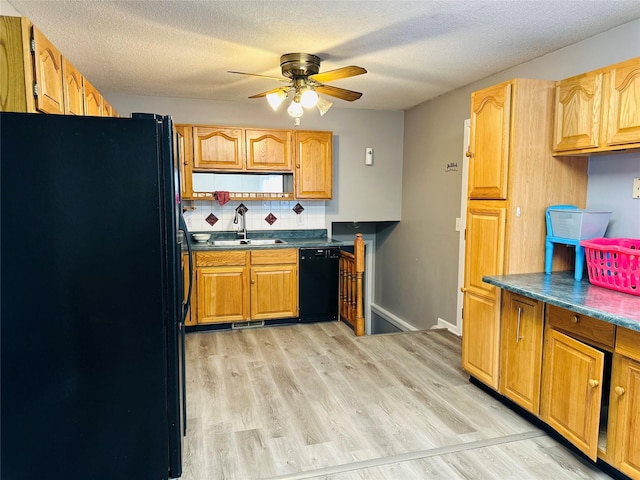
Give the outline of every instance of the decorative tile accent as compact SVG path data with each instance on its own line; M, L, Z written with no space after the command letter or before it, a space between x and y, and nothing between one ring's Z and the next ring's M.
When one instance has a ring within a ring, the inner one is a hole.
M212 226L214 226L216 222L217 223L219 219L212 213L206 217L205 221Z
M277 217L272 213L268 213L270 214L266 216L268 217L265 217L265 221L271 225L272 225L277 221Z
M299 203L297 203L293 208L292 210L297 214L301 214L304 210L303 206Z
M235 210L238 212L242 214L245 214L248 210L248 209L243 203L239 203L241 204L237 206Z

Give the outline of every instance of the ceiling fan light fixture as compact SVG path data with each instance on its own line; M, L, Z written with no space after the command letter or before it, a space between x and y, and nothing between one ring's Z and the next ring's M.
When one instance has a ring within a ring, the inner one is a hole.
M304 111L302 106L299 102L294 99L289 106L287 110L288 114L293 117L295 118L300 117L304 114Z
M317 105L319 98L318 94L311 88L306 88L301 95L300 100L301 103L304 108L312 108Z
M287 93L283 90L278 90L280 91L270 93L266 95L267 100L269 104L274 111L277 111L279 107L284 101L288 97Z
M325 97L318 96L318 99L316 105L319 111L321 116L322 116L330 109L333 104L333 103L324 98Z

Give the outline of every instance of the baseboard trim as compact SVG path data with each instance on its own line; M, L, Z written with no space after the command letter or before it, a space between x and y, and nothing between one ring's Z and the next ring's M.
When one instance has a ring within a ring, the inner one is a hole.
M372 303L371 306L371 311L376 314L402 331L417 331L418 329L404 320L380 306L376 304Z
M432 329L440 328L444 328L446 329L457 336L461 336L462 334L461 330L458 326L446 321L442 318L438 318L438 322L437 323Z

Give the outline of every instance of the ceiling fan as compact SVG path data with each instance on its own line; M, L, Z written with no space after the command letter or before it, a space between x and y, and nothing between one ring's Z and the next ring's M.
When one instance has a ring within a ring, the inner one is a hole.
M317 107L322 116L333 104L317 94L320 93L351 102L360 98L362 93L332 86L324 83L367 73L366 69L356 66L347 66L325 72L319 73L321 60L318 56L305 53L289 53L281 56L280 63L282 75L287 78L282 78L244 72L228 71L229 73L254 76L288 82L287 86L275 88L249 97L254 98L267 97L268 102L275 111L291 93L293 98L287 112L296 119L296 125L299 125L299 119L303 114L303 108L310 108Z

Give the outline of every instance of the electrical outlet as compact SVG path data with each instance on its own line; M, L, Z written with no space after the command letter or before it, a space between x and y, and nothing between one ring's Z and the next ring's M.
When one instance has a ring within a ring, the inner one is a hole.
M455 231L461 231L461 218L459 217L458 216L455 220Z
M640 177L635 177L633 183L633 187L632 198L635 199L640 199Z

